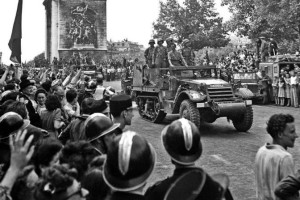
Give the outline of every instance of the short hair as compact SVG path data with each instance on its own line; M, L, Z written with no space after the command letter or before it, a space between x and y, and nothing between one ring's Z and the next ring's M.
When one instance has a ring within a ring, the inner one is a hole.
M62 150L62 152L60 158L60 163L62 164L66 163L71 167L69 168L74 168L78 171L77 180L81 180L83 176L86 172L88 170L88 166L91 161L97 156L97 153L94 148L89 142L85 141L77 141L75 142L70 142L66 144Z
M10 112L14 112L18 114L24 119L26 119L28 116L28 114L26 106L24 103L17 101L13 101L6 105L6 109L5 109L4 113Z
M37 101L38 94L43 93L44 93L47 98L47 91L45 89L41 88L37 90L35 94L35 101Z
M98 85L104 84L103 83L103 78L99 77L97 77L96 81Z
M36 171L37 175L41 176L41 172L40 167L42 165L46 167L50 167L50 163L56 154L61 150L63 146L60 142L60 141L54 138L48 138L44 140L43 141L40 145L36 146L33 158L32 159L34 163L35 169L35 173Z
M82 101L81 106L81 108L82 114L91 114L92 112L92 108L91 110L94 100L93 98L86 98Z
M274 114L276 115L272 115L267 123L267 129L266 127L267 132L271 135L271 137L275 139L278 138L278 134L283 132L286 127L286 124L294 122L294 118L292 115L288 114Z
M73 89L68 90L66 93L66 97L68 103L69 101L69 103L73 101L77 96L77 91Z
M45 106L48 111L52 111L58 108L61 108L61 104L59 98L55 95L48 95L47 100L46 98Z

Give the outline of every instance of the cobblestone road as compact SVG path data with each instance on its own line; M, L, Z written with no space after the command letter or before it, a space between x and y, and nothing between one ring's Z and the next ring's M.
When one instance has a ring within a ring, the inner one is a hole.
M255 191L254 164L255 155L259 147L267 142L271 142L271 137L265 132L266 122L271 115L277 113L288 113L293 115L296 120L296 129L299 133L300 127L300 109L286 107L268 106L253 106L254 112L254 123L251 129L247 133L243 132L237 132L232 125L227 122L226 118L218 119L214 124L202 124L200 130L202 135L203 153L200 159L197 163L197 166L201 167L211 174L223 172L227 174L230 178L230 188L235 199L240 200L254 200L256 195ZM178 117L175 115L168 116L163 124L154 124L141 119L137 111L135 111L132 126L127 128L139 132L137 133L143 134L154 147L157 153L157 159L156 168L149 182L150 186L155 181L163 179L172 174L173 167L168 156L162 147L160 134L165 125ZM296 165L296 169L300 169L300 137L295 143L295 147L289 150L294 157ZM118 83L105 83L117 88Z

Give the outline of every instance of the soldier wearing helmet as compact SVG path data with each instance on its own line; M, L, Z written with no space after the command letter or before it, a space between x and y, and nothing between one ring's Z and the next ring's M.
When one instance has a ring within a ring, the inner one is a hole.
M217 180L206 173L203 169L196 167L195 163L200 157L202 153L202 147L200 133L196 125L187 119L182 118L173 122L168 126L163 129L161 137L164 148L171 158L172 162L176 167L172 176L156 184L148 189L146 193L146 199L154 199L158 200L163 199L174 199L172 196L178 197L176 199L210 199L219 200L223 199L228 187L229 181L228 177L225 175L217 175L223 178ZM178 191L180 187L180 193ZM228 196L231 196L230 192Z
M167 49L164 45L163 47L164 40L162 38L158 38L157 41L157 46L155 48L154 53L152 59L152 65L155 65L155 68L166 68L167 66Z
M152 67L152 61L155 47L154 46L155 42L154 39L150 39L149 42L150 47L149 47L145 50L144 55L146 62L146 64L150 67Z
M120 135L115 138L108 150L107 157L104 165L103 172L103 178L106 184L110 187L113 192L110 198L112 200L123 199L121 200L144 199L143 190L146 185L146 183L153 171L155 166L156 158L156 154L154 149L151 144L147 142L145 138L135 132L128 131Z
M184 39L182 43L183 48L181 49L181 53L186 62L187 62L188 66L192 66L196 65L194 63L195 55L193 49L190 47L191 43L188 39Z

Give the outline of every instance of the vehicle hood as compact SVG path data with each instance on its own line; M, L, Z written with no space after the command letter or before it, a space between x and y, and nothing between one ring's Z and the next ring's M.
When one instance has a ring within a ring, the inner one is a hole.
M214 79L210 78L212 79L200 79L196 80L192 79L185 79L181 81L197 84L201 84L212 85L216 85L227 84L229 83L221 79Z

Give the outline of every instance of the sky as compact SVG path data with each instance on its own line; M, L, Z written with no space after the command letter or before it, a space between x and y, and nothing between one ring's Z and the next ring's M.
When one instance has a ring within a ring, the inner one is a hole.
M140 43L146 47L149 40L152 36L153 30L152 23L155 22L158 17L159 11L159 0L107 0L107 40L119 41L126 38L131 41ZM43 5L43 0L23 0L22 31L22 62L33 60L32 59L37 55L45 51L45 9ZM8 46L8 44L11 34L17 8L18 0L0 0L0 25L1 29L0 36L0 52L2 52L2 61L5 65L11 63L9 59L11 52ZM231 18L227 8L220 5L221 0L215 0L216 4L215 9L225 21ZM183 0L179 0L181 3Z

